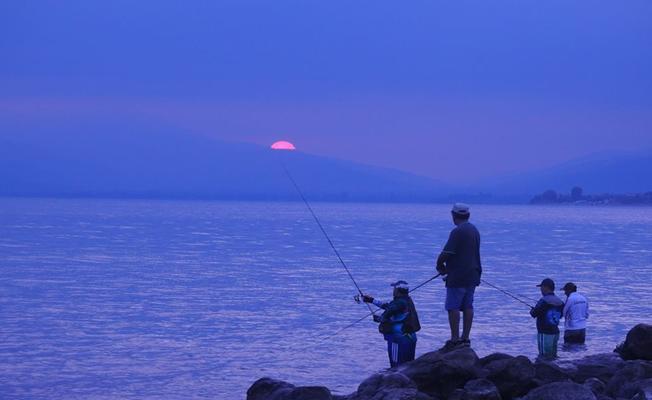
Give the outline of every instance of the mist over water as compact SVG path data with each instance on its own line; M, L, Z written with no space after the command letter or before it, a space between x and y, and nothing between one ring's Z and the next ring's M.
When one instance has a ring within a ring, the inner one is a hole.
M244 398L246 390L258 377L268 376L300 385L325 385L340 394L352 392L363 378L388 366L384 340L369 319L325 341L319 340L368 313L367 308L351 301L356 290L302 203L266 203L13 199L0 199L0 398L39 397L53 399L129 399ZM652 306L652 208L612 207L472 206L472 219L482 234L483 278L499 287L536 299L540 295L535 285L549 275L560 285L570 280L588 297L591 309L586 350L559 352L563 360L612 350L634 324L648 321ZM435 275L434 262L452 227L448 205L338 204L317 202L312 206L363 290L381 298L391 296L389 282L401 278L415 285ZM471 343L480 356L499 351L536 357L535 326L526 306L483 284L476 293L476 314ZM423 328L418 334L417 355L439 348L449 335L441 280L429 284L413 294Z

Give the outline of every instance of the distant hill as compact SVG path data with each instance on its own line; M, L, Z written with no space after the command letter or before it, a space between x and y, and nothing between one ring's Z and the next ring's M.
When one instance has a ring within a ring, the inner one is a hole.
M39 196L70 197L83 196L255 200L297 200L297 195L278 162L282 159L310 200L415 202L526 203L534 196L550 189L567 194L573 186L581 186L585 194L612 194L643 193L652 191L652 151L638 154L600 154L568 162L549 169L483 180L462 188L405 172L297 152L279 152L257 145L225 142L196 136L142 123L119 124L94 121L68 121L64 119L55 123L30 121L10 126L6 121L0 121L0 196Z
M486 192L505 197L519 197L524 200L549 189L564 193L570 192L571 188L575 186L581 187L585 193L592 194L610 193L614 194L641 193L652 191L652 151L641 153L617 154L598 154L564 163L549 169L495 178L474 185L473 190Z
M279 161L284 161L306 195L312 200L363 201L427 201L444 197L450 189L434 180L395 170L370 166L297 152L279 152L257 145L223 142L207 138L160 130L144 134L148 128L80 124L66 129L43 128L26 132L17 140L14 135L0 136L0 196L64 196L133 197L254 200L259 199L298 199L297 195L284 173Z

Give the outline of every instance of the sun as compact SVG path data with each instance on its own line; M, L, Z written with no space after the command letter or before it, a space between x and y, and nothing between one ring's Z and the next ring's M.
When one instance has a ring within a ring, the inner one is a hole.
M285 141L281 140L283 141L277 141L271 145L271 149L278 150L288 150L293 151L291 150L296 150L296 148L291 142Z

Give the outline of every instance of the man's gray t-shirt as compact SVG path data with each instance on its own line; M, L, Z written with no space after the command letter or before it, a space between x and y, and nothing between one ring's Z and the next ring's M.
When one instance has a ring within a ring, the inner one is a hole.
M482 272L482 268L480 258L480 236L479 232L475 226L469 222L463 222L454 228L451 232L448 240L442 251L450 255L446 263L448 277L447 275L446 286L456 288L478 286L480 283L480 276Z

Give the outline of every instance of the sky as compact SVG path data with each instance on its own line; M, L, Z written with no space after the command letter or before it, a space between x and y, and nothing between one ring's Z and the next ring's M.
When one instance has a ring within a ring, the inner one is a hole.
M500 174L536 170L589 154L652 149L652 2L646 0L616 1L409 1L270 1L226 0L210 1L116 0L108 2L20 0L0 3L0 118L4 121L36 121L54 128L64 120L90 119L165 125L193 135L204 135L224 140L268 145L279 139L293 141L301 151L408 171L446 181L473 180ZM2 136L22 135L12 130L3 130Z

